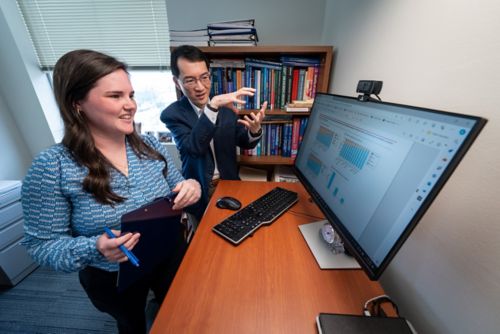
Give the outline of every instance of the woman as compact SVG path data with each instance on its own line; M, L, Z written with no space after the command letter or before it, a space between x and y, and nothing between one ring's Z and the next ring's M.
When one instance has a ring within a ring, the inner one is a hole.
M134 117L137 107L125 64L107 55L89 50L76 50L66 54L58 60L53 72L54 92L65 127L65 133L62 142L43 151L36 157L23 183L22 200L25 222L25 237L23 243L37 262L65 272L79 271L80 282L94 305L100 310L108 313L116 319L120 333L144 333L146 329L144 308L150 288L161 303L187 246L180 235L176 254L167 258L152 274L120 294L116 288L117 273L120 263L129 260L118 247L122 244L131 251L140 240L139 233L119 234L120 218L124 214L171 192L176 192L173 209L180 209L197 202L201 193L199 183L192 179L184 180L164 147L155 138L147 136L141 137L134 130ZM104 227L109 227L118 238L109 238L104 232Z

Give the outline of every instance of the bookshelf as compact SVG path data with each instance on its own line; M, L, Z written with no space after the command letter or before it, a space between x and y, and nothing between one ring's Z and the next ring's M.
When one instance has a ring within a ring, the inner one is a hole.
M328 91L333 55L333 46L260 46L238 47L231 47L199 47L206 54L209 59L221 59L225 58L238 59L252 58L263 59L278 59L282 56L319 57L320 61L319 74L317 87L317 91L322 92L326 92Z
M199 47L211 61L216 60L228 59L237 60L253 59L279 62L282 57L296 57L315 58L319 59L319 64L316 66L319 70L317 74L316 92L328 92L333 56L333 46L283 46L260 46L238 47L234 46L216 47ZM276 165L293 165L295 158L279 155L239 155L238 160L240 165L258 166L268 170ZM291 123L291 120L279 120L279 116L297 118L309 117L309 112L287 112L279 106L275 106L272 110L267 110L265 115L274 116L272 120L263 122L266 124ZM239 112L243 115L258 111L258 109L244 109Z

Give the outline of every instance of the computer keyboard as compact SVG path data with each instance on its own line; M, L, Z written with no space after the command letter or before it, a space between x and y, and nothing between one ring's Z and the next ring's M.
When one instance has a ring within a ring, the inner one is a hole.
M232 243L237 245L261 226L270 224L284 212L297 202L298 197L297 193L280 187L276 187L240 210L213 227L212 230L220 235Z

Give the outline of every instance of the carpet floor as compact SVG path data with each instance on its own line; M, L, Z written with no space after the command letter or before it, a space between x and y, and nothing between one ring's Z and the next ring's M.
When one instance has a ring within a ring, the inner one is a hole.
M64 273L56 272L48 268L39 267L14 287L0 287L0 333L46 334L101 333L99 334L116 333L116 327L114 319L96 309L91 303L79 282L77 273Z

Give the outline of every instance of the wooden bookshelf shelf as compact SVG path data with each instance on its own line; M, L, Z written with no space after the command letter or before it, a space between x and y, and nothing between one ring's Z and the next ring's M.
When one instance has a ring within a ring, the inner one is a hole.
M275 156L250 156L238 155L238 162L243 165L294 165L294 159L289 157Z
M276 109L272 110L268 109L267 111L266 109L266 115L278 115L283 116L287 115L296 116L309 116L311 112L287 112L283 110L279 109ZM256 113L260 111L257 109L244 109L239 111L240 116L241 115L247 115L251 113Z
M333 56L333 46L284 46L280 45L274 46L246 46L238 47L234 46L212 47L200 47L210 60L225 60L230 59L237 63L249 59L258 60L270 63L281 62L282 57L290 59L299 58L315 58L320 60L313 65L295 65L291 63L286 64L288 68L296 66L302 68L305 66L314 66L314 75L315 91L327 93L329 88ZM266 110L266 115L274 116L263 122L269 131L275 131L274 127L283 127L275 132L281 136L285 126L291 126L287 131L287 136L292 133L292 127L296 130L292 119L299 119L303 120L309 116L311 112L287 112L282 109L284 104L277 105L276 100L274 108ZM258 166L268 170L268 176L272 174L272 170L275 165L293 165L294 158L277 155L266 155L270 153L265 151L264 155L238 155L238 161L240 165ZM252 112L257 113L259 109L243 109L238 112L241 116L250 114ZM283 143L279 143L276 151L270 150L275 154L280 154L286 150L282 147ZM295 122L302 125L306 122ZM288 96L286 101L291 102ZM267 136L264 140L269 142ZM263 74L263 78L268 78ZM289 150L286 155L290 155ZM287 88L289 84L287 80ZM289 146L291 142L287 142Z
M333 46L259 46L237 47L231 47L199 47L210 59L223 58L243 59L246 58L275 59L285 55L292 56L317 57L321 58L320 70L317 87L317 92L328 92L333 56Z

